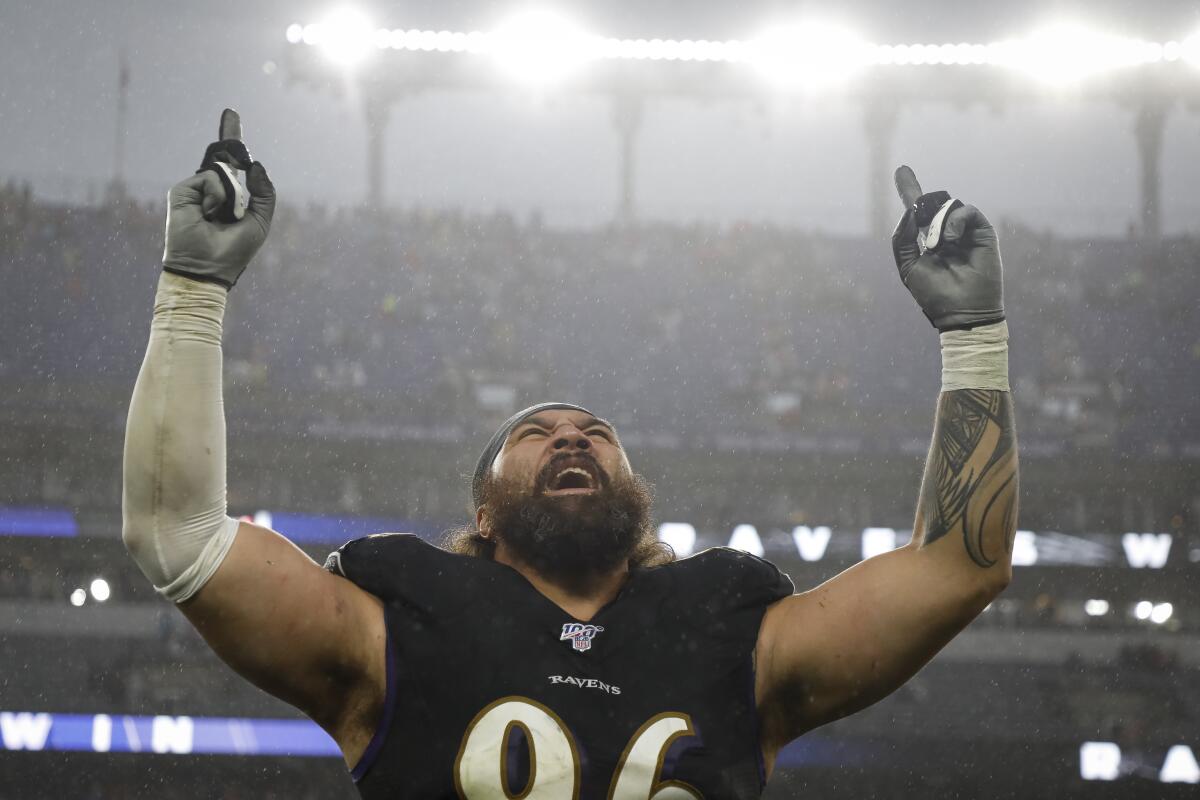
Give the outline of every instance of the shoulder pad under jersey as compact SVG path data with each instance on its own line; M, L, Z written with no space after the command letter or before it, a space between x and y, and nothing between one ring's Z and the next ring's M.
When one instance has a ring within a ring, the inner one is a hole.
M400 602L430 610L446 611L470 600L479 581L485 578L491 564L475 557L454 554L427 542L413 534L383 533L352 540L328 555L324 568L347 579L386 602Z

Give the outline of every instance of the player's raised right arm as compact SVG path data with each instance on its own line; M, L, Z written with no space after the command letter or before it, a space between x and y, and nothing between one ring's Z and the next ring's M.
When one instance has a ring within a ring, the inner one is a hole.
M229 111L223 118L221 140L210 147L201 171L171 188L166 240L148 347L130 403L124 453L123 538L132 556L159 592L176 603L222 659L255 684L303 710L333 735L352 764L365 748L382 700L385 638L380 602L342 578L325 571L294 545L273 531L226 516L225 427L222 399L222 324L227 293L267 237L275 203L275 191L261 163L253 162L233 134L240 134L240 124ZM247 169L248 206L225 201L233 195L232 172L213 158Z

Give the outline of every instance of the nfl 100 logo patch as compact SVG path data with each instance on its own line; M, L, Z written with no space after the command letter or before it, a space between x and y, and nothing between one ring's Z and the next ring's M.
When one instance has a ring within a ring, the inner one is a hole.
M579 623L564 623L560 637L560 641L571 640L574 650L581 652L589 650L596 635L605 629L601 626Z

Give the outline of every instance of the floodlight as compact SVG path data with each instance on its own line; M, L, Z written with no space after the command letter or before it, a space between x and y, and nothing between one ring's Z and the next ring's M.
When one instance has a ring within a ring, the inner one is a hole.
M952 46L952 54L950 63L958 65L966 65L982 63L983 57L983 47L964 42L960 42Z
M1090 616L1102 616L1108 613L1110 606L1109 601L1102 599L1090 599L1085 602L1085 613Z
M1028 37L988 43L869 43L845 27L816 19L774 28L751 40L622 39L592 35L550 10L529 11L512 18L493 32L374 28L360 12L343 8L317 24L292 23L285 32L288 43L318 46L332 61L349 68L377 49L492 55L504 69L523 81L546 85L566 78L583 63L599 59L752 63L768 80L785 89L817 90L841 83L867 66L988 65L1011 68L1053 86L1071 86L1092 76L1116 69L1184 60L1200 68L1200 32L1182 41L1154 42L1100 32L1069 21L1040 28Z
M846 80L875 59L865 42L845 28L818 22L810 22L770 30L748 43L747 59L770 81L785 88L820 89Z
M709 60L729 62L735 62L745 60L746 43L734 40L736 41L718 41L710 42L709 53Z
M1183 59L1196 66L1200 67L1200 32L1191 36L1182 43L1180 47L1180 54Z
M999 43L994 62L1025 72L1043 82L1053 86L1067 86L1099 73L1147 62L1153 55L1140 40L1104 34L1076 24L1057 24L1040 29L1025 39Z
M891 64L904 65L908 64L910 59L909 52L909 46L905 44L901 44L893 46L881 46L876 51L877 62L881 64Z
M1150 620L1157 624L1162 624L1171 618L1173 611L1173 605L1168 602L1155 604L1150 614Z
M72 605L76 607L82 607L86 601L87 593L81 588L77 588L69 595L69 600Z
M1135 616L1142 621L1150 618L1154 608L1154 604L1149 601L1144 600L1137 603L1134 610Z
M473 53L479 53L484 52L488 45L488 34L478 31L471 31L464 36L464 48L466 52Z
M111 590L107 581L102 578L95 578L90 585L90 591L92 598L99 602L105 602L111 597Z
M345 8L337 10L317 26L317 30L313 37L315 41L310 43L318 44L329 59L340 65L350 68L361 61L378 43L375 29L362 14L352 9ZM309 43L308 28L304 33L305 42Z
M585 62L600 57L604 41L598 37L588 35L569 21L548 10L537 10L521 14L510 19L489 37L489 50L506 71L521 81L543 85L558 82L566 78Z

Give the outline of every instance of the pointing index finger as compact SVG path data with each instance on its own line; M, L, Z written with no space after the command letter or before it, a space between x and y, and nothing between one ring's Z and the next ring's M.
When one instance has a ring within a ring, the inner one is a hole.
M236 111L230 108L225 108L220 116L218 140L235 139L239 141L243 141L243 131L240 116Z
M219 155L215 160L225 162L235 169L248 170L253 160L243 143L243 130L240 115L234 110L226 107L221 114L219 125L219 142L223 144L223 155Z
M923 193L920 185L912 169L906 165L902 165L895 170L894 179L896 188L906 209L912 207Z

